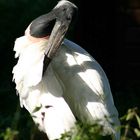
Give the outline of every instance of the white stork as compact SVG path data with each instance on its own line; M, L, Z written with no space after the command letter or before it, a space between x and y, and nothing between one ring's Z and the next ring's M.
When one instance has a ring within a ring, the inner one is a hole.
M16 89L19 95L21 107L25 106L24 107L28 110L36 124L37 124L40 130L45 132L50 140L59 139L63 133L70 130L75 126L76 119L80 120L81 122L86 123L93 124L96 120L100 120L99 124L103 126L103 134L111 134L114 136L114 140L120 140L119 132L115 130L115 126L119 126L118 112L117 112L112 96L109 83L105 73L101 67L93 57L89 55L86 51L76 44L64 38L66 31L67 31L73 15L77 11L77 7L72 3L66 0L61 0L54 9L47 14L43 15L32 21L26 30L25 35L19 38L15 42L14 51L16 52L14 57L18 58L18 62L13 69L13 79L16 84Z

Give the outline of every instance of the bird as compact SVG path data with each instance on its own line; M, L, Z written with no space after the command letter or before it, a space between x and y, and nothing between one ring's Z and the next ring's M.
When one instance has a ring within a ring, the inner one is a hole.
M75 4L67 0L60 0L57 4L49 13L40 16L32 21L27 28L24 35L16 39L14 47L15 56L18 60L16 65L13 68L13 79L17 93L19 97L21 107L25 107L30 114L35 123L41 131L45 132L49 139L50 140L59 139L63 133L70 131L75 126L78 119L84 124L85 123L92 124L98 120L99 125L103 126L103 135L110 134L114 136L113 140L120 140L120 132L116 130L116 125L118 128L120 124L118 112L115 106L108 79L104 71L98 62L84 49L75 43L65 38L65 35L74 16L77 12L78 8Z

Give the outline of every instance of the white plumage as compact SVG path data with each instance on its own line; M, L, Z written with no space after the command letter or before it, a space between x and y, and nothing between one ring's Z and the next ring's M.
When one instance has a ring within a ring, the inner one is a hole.
M93 123L97 119L101 120L100 124L104 126L105 133L113 133L117 140L119 140L119 134L111 124L112 123L117 126L119 125L118 114L114 104L108 80L104 72L98 63L83 49L79 46L69 40L65 39L59 50L47 69L44 75L42 77L43 68L43 64L44 54L47 44L47 39L43 39L35 42L30 41L26 35L22 37L17 39L15 43L14 51L16 51L15 57L19 57L18 63L13 69L13 78L16 84L16 88L19 94L21 106L24 106L31 114L36 124L38 124L40 129L45 132L48 136L50 140L60 137L62 133L69 130L74 126L76 121L75 116L83 122ZM41 107L38 111L34 112L36 107Z
M14 57L18 58L18 62L13 69L13 79L16 84L16 90L19 95L21 107L25 106L24 107L28 110L36 124L37 124L40 130L45 132L50 140L52 140L60 138L62 134L68 131L75 127L76 119L78 119L84 123L92 124L98 121L99 124L103 126L103 135L110 134L114 135L114 140L120 140L120 133L114 128L119 126L118 112L115 107L108 80L103 70L96 60L89 55L86 51L76 44L66 39L62 40L67 30L73 15L74 11L76 11L76 6L72 3L66 0L61 0L58 4L51 12L36 19L31 23L25 32L25 36L18 38L15 42L14 51L16 52ZM47 29L52 20L57 20L51 32ZM52 59L47 68L44 70L44 64L46 61L46 57Z

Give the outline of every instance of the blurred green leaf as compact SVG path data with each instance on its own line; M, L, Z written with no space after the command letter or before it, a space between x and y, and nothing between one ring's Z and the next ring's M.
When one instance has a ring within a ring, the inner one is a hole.
M136 114L135 114L137 121L139 127L140 129L140 117Z
M131 109L129 109L126 117L126 121L132 120L134 118L135 114L133 110Z
M42 104L39 106L35 107L35 108L32 113L34 113L38 111L42 108Z
M140 130L136 128L135 127L134 131L137 137L140 138Z
M6 132L1 133L1 135L0 135L3 139L4 140L15 140L18 134L18 131L14 130L10 129L12 128L8 128L4 131Z

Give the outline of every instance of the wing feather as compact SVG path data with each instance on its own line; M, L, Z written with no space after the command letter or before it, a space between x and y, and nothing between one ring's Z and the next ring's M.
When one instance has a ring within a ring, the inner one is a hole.
M15 42L14 51L16 52L15 57L19 57L18 61L14 68L13 69L12 74L13 72L13 80L14 80L16 84L16 88L18 92L21 96L21 97L25 98L27 95L29 87L35 86L36 85L41 81L42 77L43 64L45 47L46 47L46 43L47 41L45 40L33 43L34 42L30 42L26 36L25 36L18 38Z
M62 44L61 48L51 63L52 67L57 74L57 78L60 79L63 83L64 87L64 91L63 95L65 99L69 105L72 111L81 121L85 122L92 123L96 120L101 120L100 122L104 127L106 132L107 131L115 134L116 132L114 128L111 124L114 123L115 125L119 125L118 114L113 99L110 87L109 82L105 73L101 67L96 60L89 55L86 51L79 46L72 42L68 40L64 40L64 44Z

